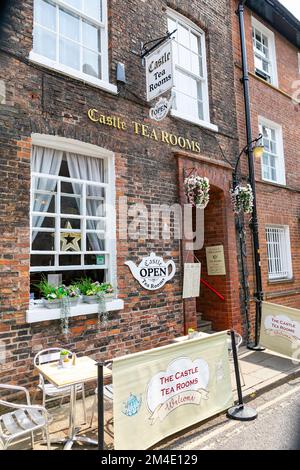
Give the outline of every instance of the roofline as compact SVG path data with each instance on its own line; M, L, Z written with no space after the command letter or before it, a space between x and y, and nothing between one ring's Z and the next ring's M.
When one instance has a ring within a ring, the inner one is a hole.
M270 24L273 28L285 37L294 45L298 48L300 48L300 21L284 6L277 0L245 0L240 3L244 3L247 7L253 11L260 17ZM277 18L279 17L284 21L273 21Z

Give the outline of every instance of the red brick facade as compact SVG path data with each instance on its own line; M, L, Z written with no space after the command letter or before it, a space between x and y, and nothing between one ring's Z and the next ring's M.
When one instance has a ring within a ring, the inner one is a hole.
M213 231L213 217L222 217L223 236L210 235L210 244L224 243L227 272L226 280L215 280L215 287L221 289L226 298L225 308L216 305L216 299L207 299L216 315L203 308L204 317L213 321L213 327L219 330L233 326L241 331L238 270L234 218L231 208L229 194L231 175L230 166L224 163L224 154L230 161L236 156L238 143L234 101L234 89L227 83L233 83L232 38L230 7L226 0L218 0L211 4L200 1L171 1L155 0L151 2L111 0L109 4L109 45L111 82L115 83L116 62L125 62L128 84L120 88L119 95L115 96L85 83L32 63L28 59L32 46L32 16L33 0L11 2L1 40L0 53L0 80L4 81L6 88L5 104L0 105L0 136L1 220L0 259L1 271L0 340L6 344L6 362L1 365L1 382L15 382L29 386L33 385L33 355L42 348L63 345L75 351L101 360L168 343L172 337L182 334L185 326L197 325L196 301L182 301L182 262L186 259L179 240L129 240L117 239L117 285L119 296L125 303L125 309L112 314L107 327L98 330L96 315L75 318L70 321L70 334L68 338L62 336L59 320L32 324L26 324L25 314L29 303L29 250L30 154L32 133L56 135L90 143L115 152L117 197L126 196L129 204L142 203L146 205L184 203L183 188L184 168L197 167L198 174L209 177L214 188L212 195L216 210L207 217ZM159 124L149 120L149 108L145 101L145 75L141 60L137 55L140 43L163 35L167 29L166 6L174 8L204 30L206 35L211 122L219 127L218 133L169 117ZM104 113L119 116L129 122L134 120L157 129L198 141L201 147L201 155L195 160L195 153L174 155L181 149L137 135L98 125L88 120L86 111L95 106ZM176 276L159 291L150 292L143 290L133 277L124 262L130 259L136 263L153 251L167 259L173 258L177 268ZM220 194L222 201L222 215L218 207Z
M250 78L251 117L252 123L253 139L259 135L259 116L274 122L282 127L286 178L286 186L262 181L261 163L257 161L255 167L261 255L263 288L267 301L298 308L300 307L300 273L299 268L300 240L299 210L300 204L300 139L299 135L300 115L300 105L293 101L297 79L299 82L298 49L270 25L250 10L245 7L245 20L246 40ZM289 225L292 257L293 278L291 280L273 281L268 280L267 250L266 243L265 228L267 224ZM251 14L274 33L277 64L278 88L270 85L255 75L252 36L252 29ZM238 17L235 13L238 6L238 1L232 1L233 43L235 70L235 81L237 116L241 150L246 145L243 90L240 80L242 76ZM251 237L249 229L247 235L248 244L247 249L247 258L251 295L255 291ZM242 167L243 176L249 175L245 156Z

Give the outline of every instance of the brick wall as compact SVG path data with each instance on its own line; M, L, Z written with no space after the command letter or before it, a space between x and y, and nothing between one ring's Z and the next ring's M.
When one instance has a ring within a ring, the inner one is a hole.
M0 79L5 82L6 91L5 104L0 105L0 164L1 194L0 207L2 236L0 240L1 283L0 288L0 339L7 344L7 361L1 368L1 381L32 385L33 370L32 361L34 354L42 348L61 345L99 359L105 359L167 343L174 336L183 333L185 312L182 300L182 279L181 246L179 241L145 240L119 240L117 244L118 284L119 296L125 300L125 309L112 315L107 327L98 329L96 316L75 318L70 321L70 334L67 339L61 335L59 320L28 325L25 321L25 312L28 307L29 287L29 209L31 133L39 133L71 138L103 147L116 153L116 184L117 196L127 196L129 204L142 201L149 209L151 203L173 204L179 201L179 190L183 176L174 157L175 148L152 140L92 123L86 118L89 107L97 107L102 113L117 115L129 121L133 119L171 133L179 134L200 142L202 155L209 160L222 160L220 145L229 159L236 154L237 134L234 107L234 89L228 85L233 79L230 8L226 0L216 0L213 6L204 1L170 1L154 0L150 3L143 0L111 0L109 11L110 76L113 84L117 61L125 62L128 83L116 97L87 84L31 63L28 58L32 45L32 0L14 0L10 5L0 44ZM145 78L144 69L138 56L140 43L163 35L167 29L166 14L167 5L177 9L205 30L207 37L211 121L220 127L218 134L170 117L159 124L151 123L148 116L149 109L145 102ZM176 277L160 291L151 293L142 289L124 264L129 258L136 262L152 251L175 261L177 269ZM204 175L209 172L209 163L198 167ZM194 304L190 314L190 322L195 321L196 310ZM239 322L239 306L235 305L235 319ZM230 241L234 248L235 237Z
M293 102L292 95L294 91L295 80L299 80L297 49L268 24L254 14L257 19L274 32L278 73L278 88L272 87L254 75L254 61L252 39L251 11L245 8L245 20L246 40L250 78L251 115L253 138L259 134L258 117L261 116L282 126L286 175L286 187L263 182L261 176L261 162L255 162L255 170L257 186L257 200L259 224L262 268L263 290L268 301L292 307L300 308L300 273L299 268L300 240L300 226L299 222L300 206L300 139L299 135L300 115L300 107ZM267 224L281 224L290 226L293 273L292 281L272 282L268 281L267 252L265 234L265 228ZM245 136L245 122L244 113L243 90L240 80L242 76L238 19L234 12L237 8L238 2L234 0L232 4L233 32L233 44L235 67L235 81L237 116L241 149L246 145ZM255 291L251 233L247 229L247 243L248 265L251 294ZM245 177L248 173L246 157L243 158L242 172ZM246 220L247 226L250 221L247 216ZM254 313L254 307L252 303L252 313Z

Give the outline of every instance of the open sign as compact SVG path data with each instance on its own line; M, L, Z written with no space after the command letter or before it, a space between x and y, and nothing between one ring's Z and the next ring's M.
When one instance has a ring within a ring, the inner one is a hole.
M156 290L164 286L167 282L173 278L176 272L176 267L174 261L172 260L165 262L162 257L156 256L156 253L151 253L149 257L144 258L138 266L131 261L127 261L125 264L129 267L132 273L135 278L145 289L150 290Z

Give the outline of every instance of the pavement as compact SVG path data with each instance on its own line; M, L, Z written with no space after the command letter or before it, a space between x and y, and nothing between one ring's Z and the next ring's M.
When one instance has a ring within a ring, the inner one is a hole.
M171 451L184 451L231 450L300 450L300 403L299 399L300 385L300 376L260 395L251 402L250 406L256 410L257 418L253 421L243 422L230 420L223 414L201 425L193 432L174 438L166 443L159 449Z
M251 401L265 393L293 380L300 376L300 363L292 362L292 360L267 350L262 352L257 352L251 351L245 348L240 348L239 355L239 362L241 374L241 379L243 395L245 402ZM50 412L53 418L50 428L51 439L56 439L65 436L68 430L68 418L69 406L66 402L62 407L51 409ZM84 423L82 402L78 399L77 406L77 413L78 423L81 427L80 434L84 435L93 439L97 439L97 416L95 415L93 423ZM107 449L113 449L113 434L112 411L112 404L105 400L105 441ZM154 448L161 449L174 449L172 442L186 439L195 432L199 432L199 424L174 436L159 444ZM230 363L232 379L232 383L235 399L237 399L237 395L233 361L231 359ZM87 398L87 405L88 421L90 421L94 399L93 395ZM45 446L41 440L41 436L36 436L34 450L46 450ZM30 449L30 441L24 441L13 448L17 449ZM95 450L96 447L75 444L74 449ZM62 450L62 445L53 444L52 449ZM201 428L206 426L207 422L201 424ZM222 419L227 420L224 413ZM238 422L231 422L233 425Z
M239 354L239 364L241 375L241 379L243 396L246 401L256 396L280 385L289 380L300 376L300 362L293 361L290 359L279 354L267 350L260 352L249 351L246 347L241 347ZM235 392L235 398L237 398L236 388L234 374L234 369L233 364L231 365L233 389Z

